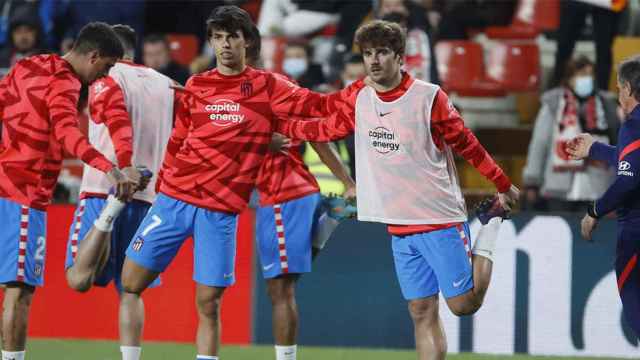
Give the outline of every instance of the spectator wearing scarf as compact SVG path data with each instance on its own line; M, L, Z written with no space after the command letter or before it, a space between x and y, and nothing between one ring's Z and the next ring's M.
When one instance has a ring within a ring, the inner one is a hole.
M595 90L593 73L594 69L593 63L587 57L580 57L567 63L565 75L561 85L544 93L541 99L542 105L537 117L528 152L528 157L523 176L526 190L527 203L535 209L540 210L573 211L582 209L584 203L599 198L607 188L613 179L613 170L603 163L586 160L570 160L565 150L566 142L583 132L589 133L599 141L609 144L615 143L619 120L615 96L607 92Z

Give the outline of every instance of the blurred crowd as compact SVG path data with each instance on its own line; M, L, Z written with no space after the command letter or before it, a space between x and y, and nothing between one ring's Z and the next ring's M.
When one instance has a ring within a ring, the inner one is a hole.
M284 73L305 87L324 92L335 91L364 76L363 60L353 45L354 32L359 25L374 18L397 22L407 29L407 44L403 69L417 78L444 86L434 50L439 41L467 40L489 27L518 25L516 19L527 6L535 8L540 0L211 0L204 1L44 0L0 0L0 73L4 73L17 61L26 56L48 52L66 53L79 29L89 21L103 21L113 24L120 23L132 26L139 35L137 61L157 70L184 85L190 75L215 67L215 58L205 39L204 22L211 10L220 5L231 4L241 6L252 15L263 38L262 67ZM552 74L540 98L541 106L533 130L527 163L522 173L529 207L539 210L571 210L600 195L610 180L610 171L601 164L571 162L560 150L563 141L582 131L589 132L612 144L616 141L616 130L620 121L614 97L608 92L612 42L625 12L594 6L592 0L561 0L558 30L547 35L558 43ZM189 36L193 44L193 54L178 61L171 35ZM572 56L576 42L580 38L595 41L595 59ZM353 175L353 138L345 140L342 146ZM60 189L60 199L68 198L69 190Z

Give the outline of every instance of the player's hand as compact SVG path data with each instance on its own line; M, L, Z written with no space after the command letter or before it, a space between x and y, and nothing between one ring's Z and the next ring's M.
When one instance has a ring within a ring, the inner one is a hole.
M515 185L511 185L508 191L503 193L498 193L498 198L501 205L506 211L511 211L511 207L516 204L520 196L520 191Z
M343 194L344 199L348 201L349 201L356 198L356 187L354 183L353 185L345 186L345 190Z
M291 146L291 140L285 136L279 133L273 133L271 141L269 145L269 150L272 152L281 152L285 153Z
M126 202L130 201L135 191L138 186L138 182L132 179L119 169L115 167L107 173L107 177L113 186L115 190L114 196L120 200Z
M595 228L596 228L598 221L597 219L592 217L588 214L587 215L586 213L581 222L581 233L584 239L588 241L592 241L592 233Z
M575 160L580 160L588 157L589 152L592 145L595 141L593 137L590 134L584 133L577 136L573 139L566 143L566 151L569 155L570 159Z

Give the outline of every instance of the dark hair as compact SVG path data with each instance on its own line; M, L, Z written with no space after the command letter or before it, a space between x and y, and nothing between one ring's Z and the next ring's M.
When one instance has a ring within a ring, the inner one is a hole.
M131 27L127 25L121 24L117 24L112 26L112 30L113 29L116 35L123 45L125 51L133 51L136 46L136 34L135 30Z
M400 56L404 55L405 51L406 33L399 24L381 20L374 20L358 28L355 35L355 42L362 51L366 48L384 47L388 47L395 53Z
M236 6L228 5L226 6L219 6L214 9L206 21L207 31L207 38L211 37L214 30L223 30L231 33L235 33L239 30L242 32L245 39L251 39L252 35L252 28L254 25L248 13L244 10Z
M560 85L565 86L569 86L569 81L577 72L582 70L588 67L593 67L594 63L587 56L581 55L576 58L568 60L566 64L563 76L561 80Z
M122 58L124 53L123 46L111 26L103 22L91 22L84 26L80 31L73 45L72 51L82 54L85 54L92 51L97 51L99 56L104 57L109 57Z
M152 43L162 43L167 47L165 48L169 49L169 43L166 37L166 36L159 34L151 34L146 36L145 36L143 40L143 44Z
M640 56L635 56L625 60L618 65L618 73L617 77L619 82L622 84L629 84L631 92L631 94L636 100L640 102Z
M249 45L246 51L246 57L249 63L255 64L259 60L261 51L261 35L257 26L253 25L252 28L251 36Z

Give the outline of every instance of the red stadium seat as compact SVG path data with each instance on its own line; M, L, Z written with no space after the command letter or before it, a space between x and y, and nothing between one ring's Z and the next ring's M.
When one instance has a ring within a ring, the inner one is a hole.
M188 66L199 53L199 40L195 35L189 34L181 34L174 33L170 34L167 34L167 40L169 43L172 59L181 65Z
M520 44L496 42L489 50L488 63L486 72L488 78L500 84L505 91L537 91L540 83L540 56L537 44Z
M438 70L444 89L449 92L454 92L464 96L504 96L505 94L499 84L485 76L483 56L483 50L480 44L470 41L441 41L436 44L435 51L438 62Z
M530 39L534 38L542 31L553 30L557 29L559 24L560 0L519 0L518 6L514 17L510 25L501 27L497 26L485 28L485 32L488 37L499 39Z

